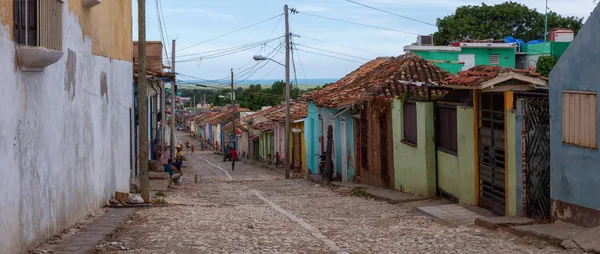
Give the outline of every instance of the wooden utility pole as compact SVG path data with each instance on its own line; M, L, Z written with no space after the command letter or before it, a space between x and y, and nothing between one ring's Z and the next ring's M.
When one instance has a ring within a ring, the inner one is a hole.
M171 120L170 125L171 129L170 142L170 158L174 161L176 156L176 152L175 145L176 147L175 128L176 115L175 112L176 106L175 108L176 100L176 92L177 86L176 88L175 66L175 48L176 48L175 44L175 40L172 40L172 72L174 76L172 83L172 87L171 108Z
M285 65L286 69L286 85L285 94L286 106L285 129L285 144L284 148L285 160L284 164L285 168L285 175L286 179L290 179L290 167L289 163L290 159L290 42L289 23L288 12L289 14L288 6L286 5L284 6L285 24L286 52L286 61Z
M145 0L138 0L138 26L139 36L138 51L139 55L138 90L137 98L138 102L139 133L140 155L139 153L140 176L140 186L142 197L145 202L150 202L149 191L149 154L150 150L148 138L148 123L147 100L148 90L147 73L146 42L146 27Z
M235 102L234 82L234 76L233 69L231 69L231 96L233 111L232 117L233 137L233 144L232 149L235 149L237 152L236 132L236 114L237 110ZM236 169L235 168L235 162L234 158L230 158L232 159L232 170Z

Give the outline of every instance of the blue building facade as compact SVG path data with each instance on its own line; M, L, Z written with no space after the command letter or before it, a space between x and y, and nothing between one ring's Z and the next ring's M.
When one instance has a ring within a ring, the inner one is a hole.
M308 102L308 115L304 122L305 126L306 153L307 167L314 174L318 174L319 166L319 159L318 155L326 151L327 139L327 130L330 124L333 128L333 154L332 159L334 163L334 168L337 176L344 181L352 181L355 175L354 158L354 120L347 109L331 109L317 106L312 102Z
M558 219L587 227L600 226L600 154L598 150L599 122L598 112L600 112L596 96L600 91L600 76L597 71L600 67L600 48L596 45L600 39L600 4L585 24L569 47L557 63L550 75L551 151L551 214L553 221ZM574 123L577 129L573 130Z

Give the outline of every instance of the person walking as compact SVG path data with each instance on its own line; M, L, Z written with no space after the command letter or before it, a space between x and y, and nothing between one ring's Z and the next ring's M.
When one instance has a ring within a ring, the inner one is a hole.
M194 145L191 145L191 154L194 154L195 149Z
M235 148L235 144L230 150L230 155L232 163L232 170L235 170L235 162L237 158L237 152Z

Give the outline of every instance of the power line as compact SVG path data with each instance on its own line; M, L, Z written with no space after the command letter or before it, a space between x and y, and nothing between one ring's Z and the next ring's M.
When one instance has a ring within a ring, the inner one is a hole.
M266 22L281 16L284 14L279 14L277 15L264 20L250 25L233 31L207 40L201 42L187 47L185 47L176 51L177 52L194 47L202 44L208 42L218 39L237 32L247 29L252 27Z
M339 57L329 55L320 53L307 50L303 49L297 49L297 51L301 51L317 55L333 58L346 61L362 64L364 63L356 61L355 60L347 59Z
M301 35L300 38L304 38L312 40L326 43L330 44L347 48L355 50L364 52L369 53L375 54L379 56L386 55L384 54L366 50L364 49L356 48L340 44L327 41L315 38L309 37L310 36Z
M183 57L199 55L224 51L237 49L249 47L260 46L264 45L265 43L269 43L278 39L282 38L284 36L280 36L280 37L255 42L242 45L235 46L227 48L223 48L215 50L206 51L204 52L194 53L183 55L179 55L176 57Z
M306 83L308 84L308 81L307 76L304 69L302 61L300 57L297 49L295 45L296 44L292 44L294 49L295 47L296 49L296 51L294 51L298 58L300 65L302 71L304 76L305 82ZM292 41L293 43L293 40Z
M373 28L390 31L401 33L416 35L420 35L421 34L416 33L399 30L383 27L372 25L366 24L350 21L334 18L304 12L298 12L301 14L330 20L357 25L367 27Z
M355 1L349 0L345 0L347 1L364 7L379 11L389 14L399 17L414 21L420 23L432 26L437 27L437 25L423 21L422 21L412 18L398 14L394 13L381 9L364 4Z
M354 56L346 54L333 51L325 50L326 49L321 49L309 46L299 44L295 44L296 46L300 46L303 47L317 50L326 52L340 55L350 57L368 61L371 60L366 58Z
M167 33L168 36L168 34L166 31L166 24L164 25L164 29L163 31L163 26L164 16L160 15L162 14L162 5L159 0L155 0L156 11L159 28L160 38L161 36L161 41L164 46L163 47L165 55L166 55L167 63L171 66L170 58L166 46L165 48L166 44L167 46L164 34Z

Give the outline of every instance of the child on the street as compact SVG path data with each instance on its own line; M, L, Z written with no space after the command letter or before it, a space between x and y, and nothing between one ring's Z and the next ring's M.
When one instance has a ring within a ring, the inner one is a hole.
M230 155L232 163L232 170L235 170L235 162L237 158L237 152L235 148L235 144L230 150Z
M191 145L191 153L194 154L195 149L194 145Z
M276 169L281 163L281 161L280 156L278 152L277 151L275 156L276 162Z

